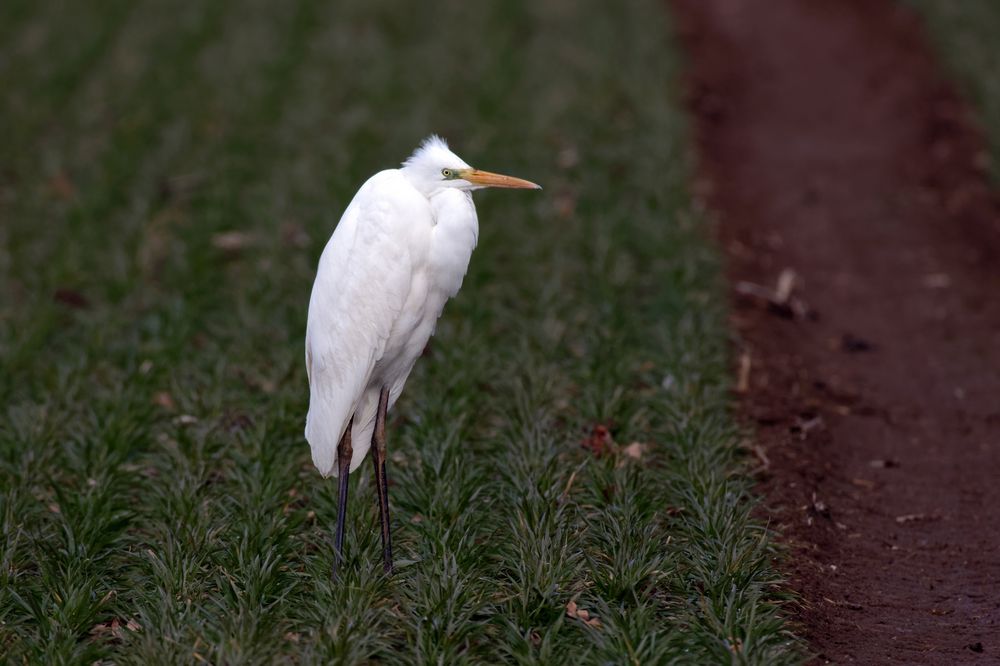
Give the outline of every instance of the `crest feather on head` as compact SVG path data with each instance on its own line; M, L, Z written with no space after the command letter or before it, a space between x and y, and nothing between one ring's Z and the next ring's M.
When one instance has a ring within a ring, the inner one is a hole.
M458 167L467 167L468 165L450 150L446 141L436 134L432 134L422 141L420 145L402 164L402 168L418 168L428 164Z

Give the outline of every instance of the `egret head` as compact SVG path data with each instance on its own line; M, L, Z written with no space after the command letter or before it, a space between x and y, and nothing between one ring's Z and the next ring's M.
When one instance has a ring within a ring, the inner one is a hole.
M526 180L480 170L474 169L449 149L447 143L435 134L426 139L402 165L403 172L415 187L428 196L448 188L469 191L489 187L541 189L538 185Z

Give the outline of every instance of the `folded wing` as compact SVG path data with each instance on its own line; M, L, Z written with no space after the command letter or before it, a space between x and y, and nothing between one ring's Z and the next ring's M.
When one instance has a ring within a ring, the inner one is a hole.
M314 463L323 476L337 475L337 446L348 422L363 396L409 293L413 274L412 235L414 227L425 225L430 214L426 199L420 195L396 171L385 171L372 177L359 191L347 209L322 254L310 301L306 338L306 362L310 388L310 402L305 435L310 444ZM367 452L370 442L355 441L351 472L357 467Z

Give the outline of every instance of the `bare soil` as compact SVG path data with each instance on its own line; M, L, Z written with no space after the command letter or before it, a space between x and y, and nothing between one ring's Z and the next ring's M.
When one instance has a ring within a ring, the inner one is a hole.
M1000 373L1000 210L987 182L984 144L966 108L934 59L913 13L885 0L671 0L690 59L688 85L700 143L701 191L717 216L732 279L743 415L755 426L768 518L790 547L782 565L801 602L797 618L820 663L1000 663Z

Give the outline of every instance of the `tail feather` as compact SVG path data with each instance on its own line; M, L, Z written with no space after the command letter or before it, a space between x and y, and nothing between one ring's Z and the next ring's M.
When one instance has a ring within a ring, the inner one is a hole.
M310 445L313 462L323 477L337 477L339 473L337 454L337 449L352 412L355 416L352 428L352 458L349 472L354 472L361 464L370 448L378 402L378 390L367 389L355 406L345 409L321 400L311 401L306 421L305 436Z

